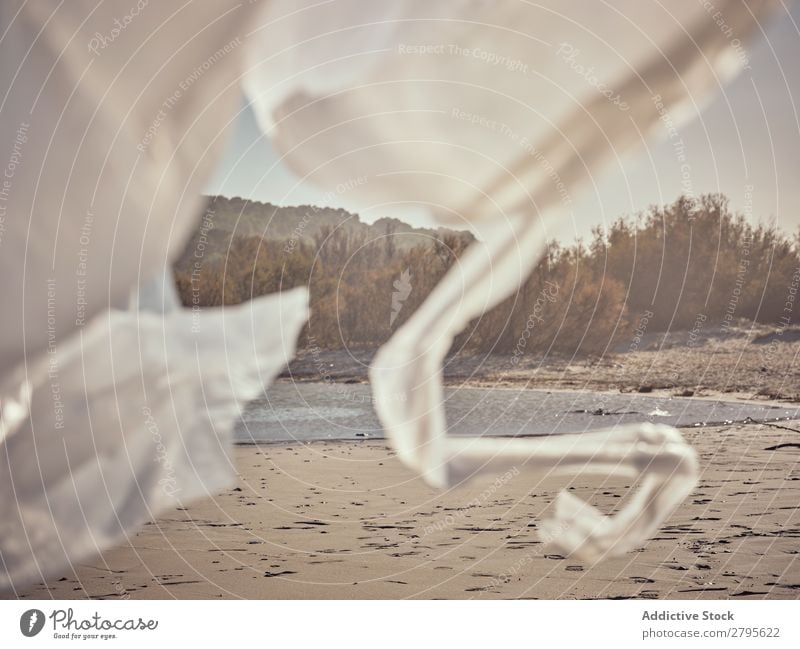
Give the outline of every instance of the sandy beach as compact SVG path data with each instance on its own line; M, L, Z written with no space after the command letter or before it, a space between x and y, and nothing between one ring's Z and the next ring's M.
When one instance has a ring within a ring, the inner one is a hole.
M428 487L400 464L382 441L342 442L237 447L235 454L241 478L235 489L162 516L121 546L93 562L19 595L25 598L507 598L800 598L800 469L800 422L789 422L783 427L750 424L683 431L701 455L702 473L700 485L646 546L625 556L590 566L552 554L538 541L534 529L562 487L610 512L631 492L622 481L583 477L543 480L521 467L496 483L488 481L439 493Z

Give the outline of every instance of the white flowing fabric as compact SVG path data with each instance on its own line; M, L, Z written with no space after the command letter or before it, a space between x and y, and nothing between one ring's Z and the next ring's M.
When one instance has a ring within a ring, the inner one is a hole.
M195 229L205 199L200 195L221 153L224 136L240 102L239 80L247 32L258 6L214 3L65 2L4 2L0 4L0 145L4 176L0 179L0 269L2 273L0 359L0 591L11 591L61 572L123 539L161 511L232 485L236 474L229 455L232 425L242 405L257 395L291 357L300 328L307 318L307 291L303 288L223 309L169 310L169 292L159 289L159 280ZM126 311L132 293L140 310Z
M559 551L590 561L625 552L642 544L693 488L697 479L697 458L676 429L645 424L598 433L539 440L468 439L447 437L441 368L454 337L473 319L518 290L545 250L547 219L569 216L570 194L589 181L602 162L633 147L662 120L674 129L741 67L732 40L748 37L772 3L731 1L672 3L626 0L590 4L582 0L541 2L403 2L388 10L380 3L343 2L299 5L289 0L274 2L250 53L251 65L245 84L266 133L284 154L283 160L305 179L330 189L342 184L352 203L389 211L399 205L423 204L444 222L468 223L479 229L481 241L468 250L421 307L378 353L370 373L378 415L399 457L436 487L448 487L480 474L501 472L518 465L544 474L555 472L617 474L642 481L641 489L620 513L610 518L566 492L560 494L553 519L542 524L539 534Z
M456 440L446 437L440 366L454 336L469 321L515 291L542 254L547 219L563 217L578 186L589 183L599 164L636 145L666 114L676 125L738 68L731 40L752 34L770 2L716 1L724 30L704 3L602 2L587 10L586 2L366 2L160 3L140 2L3 2L0 6L0 160L7 174L0 182L0 270L3 274L0 349L0 442L5 458L0 469L0 589L12 589L48 576L111 545L162 509L227 485L234 474L227 453L232 422L244 400L254 397L290 357L308 307L303 289L216 311L123 311L131 293L164 274L196 226L202 197L244 87L265 131L291 167L324 189L362 176L347 198L387 210L421 205L444 221L473 224L482 238L379 354L371 371L379 415L400 458L438 487L519 464L540 471L596 471L643 478L641 489L625 510L612 519L565 495L543 531L561 550L591 559L641 545L695 483L697 460L675 429L648 426L546 440Z

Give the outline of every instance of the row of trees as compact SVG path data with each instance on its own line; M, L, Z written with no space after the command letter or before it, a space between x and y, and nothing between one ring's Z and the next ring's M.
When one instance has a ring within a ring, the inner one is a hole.
M726 326L741 318L775 324L792 315L787 302L800 281L799 243L773 228L752 224L730 211L727 200L718 194L693 199L682 197L669 206L652 208L635 219L620 219L606 230L596 229L590 241L563 247L554 242L520 291L471 324L455 343L458 349L519 355L557 351L567 353L597 353L633 339L645 315L649 332L690 329L701 315L707 326ZM233 304L258 295L303 285L310 288L312 315L305 333L323 348L380 345L409 317L469 245L470 236L443 236L432 243L427 236L417 246L400 248L393 243L392 232L369 240L361 233L335 227L323 227L310 242L269 241L256 236L235 236L217 232L212 254L204 255L199 265L191 243L176 269L179 290L185 305Z

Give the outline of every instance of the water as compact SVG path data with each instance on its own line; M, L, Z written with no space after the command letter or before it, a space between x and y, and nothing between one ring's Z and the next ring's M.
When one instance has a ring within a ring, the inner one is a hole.
M544 435L583 432L622 424L648 421L683 427L728 423L747 420L768 422L800 418L800 407L731 402L691 398L673 398L634 393L629 394L480 388L447 388L445 392L449 434L468 436L492 435L497 436ZM298 383L280 382L270 387L264 398L249 404L234 434L238 443L325 440L329 439L358 440L383 437L383 432L373 408L370 387L361 384Z

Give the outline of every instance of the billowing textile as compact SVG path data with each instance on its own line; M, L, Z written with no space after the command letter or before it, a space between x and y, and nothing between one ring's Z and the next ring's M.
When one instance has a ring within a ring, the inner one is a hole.
M370 370L376 408L398 457L440 488L519 465L544 474L593 472L642 478L641 489L622 511L610 519L565 491L560 494L553 519L542 524L539 534L561 552L589 560L625 552L643 543L697 483L696 455L674 428L644 425L598 433L535 440L447 438L441 365L456 335L473 319L515 292L544 253L548 221L570 216L571 197L609 159L620 156L654 132L667 138L741 67L735 44L759 27L757 20L771 7L769 2L663 3L645 1L587 2L405 2L389 13L381 3L340 2L302 8L288 1L273 3L253 45L245 87L259 113L262 127L284 154L283 161L304 178L324 187L347 186L349 199L390 212L399 206L423 204L445 223L474 225L482 240L467 251L406 324L381 349Z
M718 0L713 4L621 0L592 4L574 1L368 2L155 3L140 2L3 2L0 8L0 165L0 270L3 276L0 348L0 589L12 589L54 573L117 542L160 510L228 485L234 474L227 453L233 421L245 401L256 396L293 354L296 337L308 313L304 288L221 309L173 308L163 278L198 224L203 188L218 161L243 88L283 163L324 190L346 183L352 204L392 211L423 208L447 224L472 225L481 238L377 356L371 374L379 416L399 457L437 487L518 465L536 471L619 473L643 484L624 510L612 518L564 494L542 532L562 551L592 560L643 543L693 486L697 469L694 454L673 428L639 426L601 433L536 440L448 439L442 403L441 363L457 331L516 290L544 251L546 224L569 213L572 195L605 163L692 115L739 67L731 40L751 36L771 2Z
M243 404L257 396L293 355L296 338L307 317L306 289L260 298L235 307L174 309L174 291L164 289L165 272L196 229L205 198L201 195L224 145L226 133L240 102L239 82L247 33L258 6L236 9L232 3L106 3L3 2L0 6L0 89L1 196L0 263L3 278L0 317L0 590L7 591L58 573L114 544L164 510L230 486L236 477L229 455L233 424ZM190 254L199 271L207 261L202 241Z

